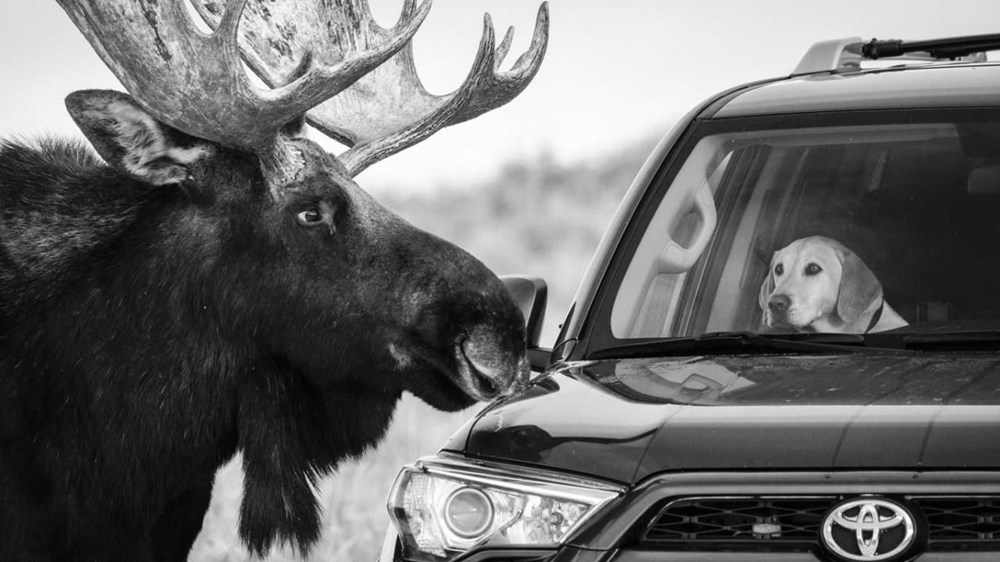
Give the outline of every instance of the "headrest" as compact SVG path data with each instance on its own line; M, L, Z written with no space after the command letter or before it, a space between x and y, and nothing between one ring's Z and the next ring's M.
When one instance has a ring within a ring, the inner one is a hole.
M1000 165L989 165L975 168L970 172L967 183L967 193L972 198L990 198L1000 196Z

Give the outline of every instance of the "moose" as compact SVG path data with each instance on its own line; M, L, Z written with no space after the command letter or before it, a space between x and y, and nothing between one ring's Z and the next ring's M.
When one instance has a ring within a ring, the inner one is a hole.
M488 14L476 59L465 83L447 96L425 91L415 71L410 42L431 6L406 0L398 23L388 30L375 23L364 0L57 0L129 93L85 89L68 95L65 106L94 149L74 140L3 141L0 150L0 560L184 560L200 529L217 467L241 451L245 476L238 535L252 552L262 556L275 543L288 543L305 553L321 534L320 511L312 489L320 476L379 443L404 390L442 410L456 410L522 387L528 374L522 315L497 277L465 251L405 222L361 190L352 178L364 168L447 127L501 106L519 94L536 74L547 46L548 10L541 5L530 48L505 72L499 68L510 46L510 31L498 47ZM349 147L336 157L305 136L307 123Z

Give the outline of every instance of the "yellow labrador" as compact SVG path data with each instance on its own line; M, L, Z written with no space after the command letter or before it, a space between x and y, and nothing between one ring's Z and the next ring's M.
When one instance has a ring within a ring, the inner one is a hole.
M864 333L888 330L908 325L906 321L895 312L883 298L882 286L870 268L852 251L833 239L820 236L813 236L796 240L773 254L769 272L760 289L759 304L763 312L763 324L773 328L790 328L799 332Z

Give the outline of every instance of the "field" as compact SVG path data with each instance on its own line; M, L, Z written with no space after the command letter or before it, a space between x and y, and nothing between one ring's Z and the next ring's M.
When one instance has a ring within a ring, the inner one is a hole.
M550 301L542 344L550 344L611 215L655 140L649 138L618 154L594 162L560 165L544 155L533 162L510 164L494 181L460 190L446 188L429 195L401 196L394 190L374 194L385 204L416 225L452 241L474 254L499 274L527 273L543 277L550 286ZM459 413L440 413L407 394L400 403L386 441L359 461L341 466L335 474L324 480L318 493L325 511L323 538L306 559L317 562L360 562L376 560L389 521L385 507L387 493L400 467L424 455L433 454L481 405ZM251 559L239 543L236 533L242 478L238 457L218 472L212 503L204 527L188 560L195 562L237 562ZM298 561L303 558L290 548L275 548L266 560L270 562Z

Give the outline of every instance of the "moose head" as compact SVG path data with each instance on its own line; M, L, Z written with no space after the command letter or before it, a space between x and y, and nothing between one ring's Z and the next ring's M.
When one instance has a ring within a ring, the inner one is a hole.
M257 337L321 388L329 372L351 363L358 371L387 370L405 387L437 407L451 409L496 396L526 372L519 315L496 278L470 255L409 225L361 191L351 178L374 162L422 140L444 126L465 121L508 102L525 88L539 68L547 41L547 5L541 6L531 47L508 72L498 70L511 44L512 28L497 48L488 14L473 70L459 89L443 97L426 92L415 72L410 41L432 4L406 0L399 23L388 31L375 24L365 0L256 0L195 0L191 5L213 32L200 31L184 0L154 2L58 0L67 13L132 96L106 91L78 91L66 100L70 112L104 160L141 182L182 191L195 200L185 220L195 239L233 235L212 262L247 269L233 272L232 283L243 291L225 319L233 326L251 324ZM352 148L336 158L299 134L303 119ZM241 65L244 60L269 87L256 87Z
M541 6L531 47L507 72L498 69L510 46L510 31L498 47L488 17L476 59L466 81L450 95L430 95L417 78L409 43L431 6L406 0L399 23L388 31L375 24L364 0L194 0L57 0L130 94L85 89L66 98L70 113L109 168L69 149L0 148L0 184L25 169L5 187L12 201L0 219L0 246L31 248L0 259L0 380L30 399L9 424L32 422L17 450L58 450L52 472L73 473L74 479L53 478L46 514L57 513L66 543L51 547L63 557L100 558L112 547L125 559L141 559L188 489L204 490L219 463L241 449L246 476L239 534L259 554L278 538L308 547L319 534L318 511L311 489L317 475L375 444L385 432L397 399L407 390L440 409L455 410L508 392L527 378L523 318L502 284L484 265L457 247L408 224L361 190L351 178L365 167L434 133L504 104L523 90L538 70L547 42L547 7ZM350 147L336 157L302 135L305 121ZM16 486L2 485L0 504L31 506ZM2 465L0 483L37 477L8 471ZM50 217L42 227L23 227L40 214ZM7 545L41 534L30 528ZM244 63L257 74L263 87L246 73ZM129 491L122 491L116 477L128 480Z

